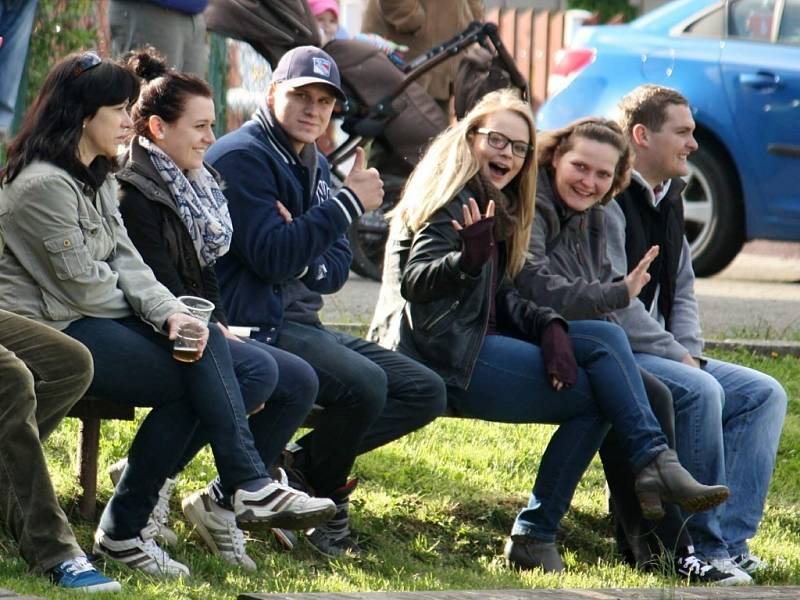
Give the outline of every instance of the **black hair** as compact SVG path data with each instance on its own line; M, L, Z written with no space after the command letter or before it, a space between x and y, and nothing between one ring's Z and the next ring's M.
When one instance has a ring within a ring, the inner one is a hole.
M11 183L27 165L36 160L51 162L94 188L116 164L113 157L98 156L88 168L80 162L78 147L85 120L94 117L101 107L134 102L139 95L139 80L130 69L114 61L100 60L92 52L69 54L52 67L34 101L26 113L18 133L9 144L7 165L0 183Z
M145 81L138 100L131 110L135 133L149 138L148 121L150 116L158 116L169 124L175 122L183 113L187 98L194 96L211 98L213 94L209 85L202 79L194 75L167 68L166 63L151 47L134 53L128 60L128 66Z

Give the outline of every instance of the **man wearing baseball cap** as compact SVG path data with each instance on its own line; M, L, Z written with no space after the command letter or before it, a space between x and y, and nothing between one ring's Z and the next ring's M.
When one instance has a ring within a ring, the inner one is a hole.
M324 294L336 293L346 282L352 257L346 235L348 228L360 215L381 205L384 187L376 169L366 169L363 149L358 149L353 167L339 192L331 191L329 165L314 143L327 128L337 99L344 100L338 67L332 58L319 48L304 45L285 54L276 66L267 94L267 104L239 129L220 138L207 153L207 159L223 177L234 230L231 251L216 263L224 306L232 323L254 327L252 336L302 357L316 370L320 384L317 402L325 408L314 430L302 438L283 457L291 481L337 502L336 517L307 535L313 547L331 557L361 551L349 528L349 499L356 482L347 478L357 455L383 445L427 424L444 411L446 393L442 380L432 371L408 358L367 341L323 327L318 316Z

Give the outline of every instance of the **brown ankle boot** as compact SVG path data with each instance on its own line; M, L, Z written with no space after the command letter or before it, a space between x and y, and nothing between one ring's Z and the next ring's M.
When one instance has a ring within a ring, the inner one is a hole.
M665 514L661 502L675 503L688 512L701 512L717 506L726 500L730 494L729 489L723 485L706 486L696 481L692 476L680 463L674 450L669 449L662 452L637 475L635 483L635 491L639 499L641 509L644 517L653 520L662 519Z

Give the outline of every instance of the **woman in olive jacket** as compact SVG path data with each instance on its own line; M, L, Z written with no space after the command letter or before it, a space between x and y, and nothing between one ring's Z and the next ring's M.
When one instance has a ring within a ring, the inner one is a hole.
M263 528L274 526L308 527L326 521L335 509L331 501L312 499L272 480L256 449L234 373L229 349L220 330L206 328L168 289L156 280L128 237L118 208L116 184L110 174L120 142L126 139L131 123L127 105L139 96L138 76L127 68L88 52L66 56L53 66L10 148L0 196L0 221L7 247L0 260L0 300L6 307L63 331L89 348L94 362L94 376L88 392L127 405L152 407L136 432L119 485L103 512L95 537L94 552L150 574L169 577L189 575L188 567L170 558L157 544L148 519L156 503L160 486L174 469L199 425L206 430L224 490L233 497L234 517L241 528ZM196 334L201 345L191 365L172 358L173 341L184 326Z
M522 298L508 280L520 271L525 260L534 208L536 161L532 151L536 131L530 109L511 89L487 94L462 120L449 128L434 141L411 176L392 220L386 255L382 289L372 326L373 336L435 369L448 385L448 402L458 415L499 422L560 424L543 455L528 506L519 513L504 551L510 566L560 571L564 568L554 542L559 521L568 509L574 490L611 424L623 434L626 454L637 472L637 491L643 510L656 517L661 511L660 497L674 498L691 510L716 505L726 497L727 489L701 486L680 466L649 406L639 372L621 328L598 320L568 323L556 313Z

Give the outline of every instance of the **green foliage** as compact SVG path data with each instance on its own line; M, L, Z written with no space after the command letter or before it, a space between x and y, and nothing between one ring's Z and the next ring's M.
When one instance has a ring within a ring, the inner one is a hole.
M636 17L638 12L637 8L631 5L628 0L568 0L567 5L569 9L582 9L599 13L601 23L606 21L620 13L624 14L624 20L628 21Z
M519 509L524 506L542 453L554 427L540 425L507 425L443 417L420 431L359 458L354 472L361 480L353 498L353 523L367 552L363 558L323 559L302 542L292 553L281 552L268 535L255 535L248 543L248 551L260 567L256 574L228 568L212 556L180 515L180 498L203 486L214 474L212 455L205 449L181 475L172 504L172 523L181 541L172 554L192 568L192 579L165 582L110 564L101 565L104 572L122 581L123 593L111 597L118 600L231 598L242 592L322 592L440 590L456 589L637 587L662 589L669 598L682 583L667 575L636 571L624 565L615 553L612 526L607 516L603 473L596 460L581 482L560 531L559 543L568 569L563 575L545 575L540 572L518 573L505 569L501 556L503 542ZM793 357L765 357L739 353L718 353L714 356L765 371L783 383L791 400L762 527L750 547L775 567L757 580L764 585L800 585L800 450L800 359ZM95 525L81 520L76 511L75 454L78 424L67 418L47 443L47 453L53 480L82 546L89 550ZM56 590L42 577L31 576L13 550L13 543L0 535L0 587L47 598L72 598L76 595ZM103 422L101 437L101 470L125 454L137 427L135 423ZM112 490L108 478L102 475L98 482L100 502L107 501ZM139 410L139 421L147 410Z
M60 58L71 52L97 48L97 2L90 0L39 0L30 46L26 72L27 84L23 103L25 107L29 105L36 95L52 65Z

